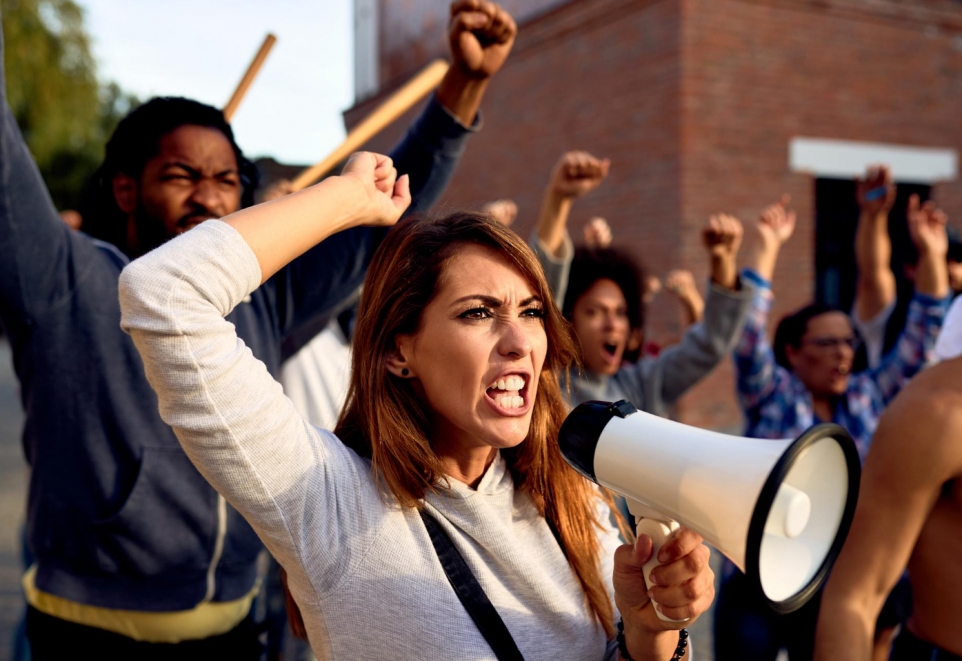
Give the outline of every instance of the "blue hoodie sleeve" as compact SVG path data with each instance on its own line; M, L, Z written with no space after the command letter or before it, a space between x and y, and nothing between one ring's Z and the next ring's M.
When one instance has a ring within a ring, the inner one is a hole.
M0 35L0 319L12 336L30 327L45 311L53 308L74 291L92 265L95 248L88 237L71 231L61 220L7 102L5 73L2 60L3 41Z
M300 335L301 329L324 327L316 320L330 315L352 296L362 283L374 253L388 231L384 228L359 227L335 234L292 263L272 278L277 291L277 303L282 336ZM390 155L399 174L409 174L413 202L406 214L425 212L436 202L451 178L465 148L468 136L479 128L480 121L476 119L473 127L465 127L432 95L424 110Z

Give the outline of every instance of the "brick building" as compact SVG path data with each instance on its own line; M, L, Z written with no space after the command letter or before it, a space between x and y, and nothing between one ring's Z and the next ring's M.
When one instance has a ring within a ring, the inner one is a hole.
M852 299L852 245L856 215L852 177L873 161L891 163L903 198L910 190L933 195L954 220L962 220L962 186L957 179L957 153L962 144L962 2L950 0L504 0L521 27L515 51L484 99L484 131L473 140L443 204L452 207L474 207L496 198L511 197L520 205L519 232L530 233L550 169L562 151L578 147L612 159L611 175L602 186L577 204L571 218L574 237L591 214L609 219L620 244L636 252L655 275L676 267L691 268L699 278L707 277L707 261L698 233L709 214L724 210L748 221L783 192L791 194L800 219L796 235L784 250L775 279L776 317L817 297L844 305ZM358 86L358 103L344 114L348 126L354 124L384 96L432 57L445 53L446 2L439 0L358 0L358 62L367 73ZM726 364L689 395L680 407L683 421L735 430L740 427L731 367ZM649 310L649 338L668 338L679 335L677 304L661 294ZM384 150L407 124L405 118L369 145ZM896 251L907 238L900 219L893 220Z

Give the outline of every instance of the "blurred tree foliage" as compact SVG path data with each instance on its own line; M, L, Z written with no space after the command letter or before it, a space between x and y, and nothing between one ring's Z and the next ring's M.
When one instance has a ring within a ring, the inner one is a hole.
M0 14L3 20L4 58L8 102L47 184L54 202L59 209L77 208L84 184L103 158L103 147L118 122L137 101L113 83L103 84L97 78L95 62L90 50L90 39L84 29L83 9L71 0L0 0Z

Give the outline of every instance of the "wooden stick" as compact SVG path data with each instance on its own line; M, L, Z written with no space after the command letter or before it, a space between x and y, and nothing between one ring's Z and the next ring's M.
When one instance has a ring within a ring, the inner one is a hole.
M276 37L272 34L268 34L265 38L260 48L248 68L223 111L226 120L230 122L249 88L267 57L271 49L276 41Z
M316 182L347 157L397 119L439 85L449 67L448 63L439 59L433 61L384 101L352 130L341 144L327 157L315 165L305 169L292 182L293 191L300 190Z

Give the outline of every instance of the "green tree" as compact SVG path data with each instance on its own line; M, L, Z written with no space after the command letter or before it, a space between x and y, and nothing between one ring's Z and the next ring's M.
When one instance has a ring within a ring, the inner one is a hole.
M4 50L8 102L43 175L56 205L61 209L78 207L84 183L102 160L104 144L119 120L136 102L115 84L101 84L98 80L89 37L84 30L83 9L71 0L0 0L0 12L3 18Z

